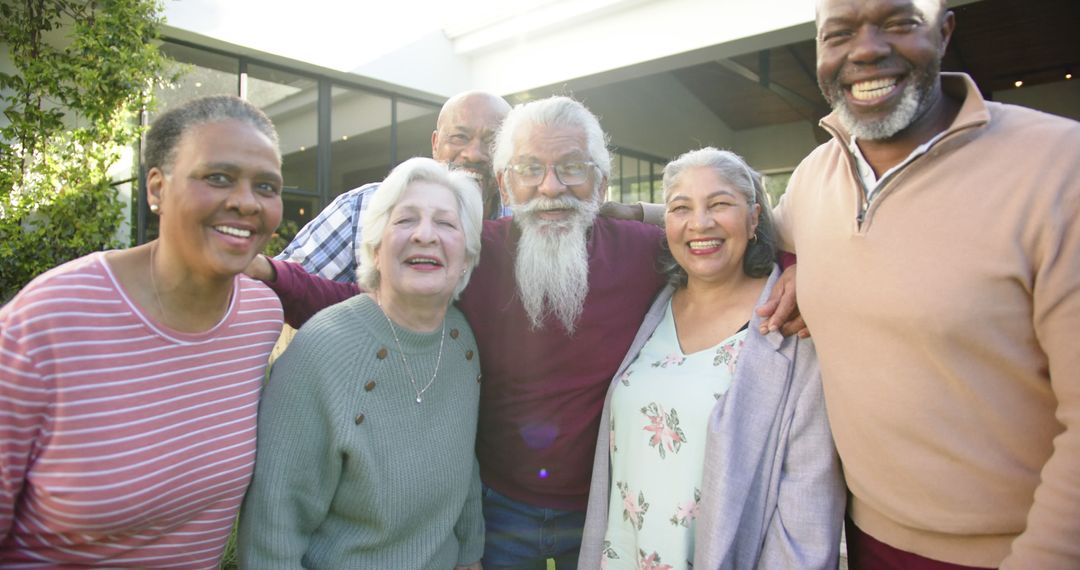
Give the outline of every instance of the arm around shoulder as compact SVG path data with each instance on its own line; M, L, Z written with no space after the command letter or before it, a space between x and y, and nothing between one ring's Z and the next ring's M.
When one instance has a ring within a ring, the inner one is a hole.
M356 295L361 291L355 283L344 283L333 281L317 275L307 273L301 265L290 262L268 259L277 279L266 283L278 296L282 303L286 322L291 326L298 329L309 319L321 310Z

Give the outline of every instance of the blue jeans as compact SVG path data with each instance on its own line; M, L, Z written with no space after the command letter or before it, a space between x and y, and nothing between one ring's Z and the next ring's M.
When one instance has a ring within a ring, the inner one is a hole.
M498 493L483 485L483 510L486 532L485 549L482 563L484 570L546 570L546 560L550 558L555 560L557 570L576 570L586 513L537 507L516 501Z

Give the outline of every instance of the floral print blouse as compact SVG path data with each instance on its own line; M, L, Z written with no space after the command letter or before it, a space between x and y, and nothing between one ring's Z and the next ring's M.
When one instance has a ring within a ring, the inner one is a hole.
M746 336L746 327L712 347L688 355L683 353L679 344L669 301L662 321L635 360L624 372L614 390L611 403L611 493L602 567L608 570L676 570L692 568L695 520L698 511L708 417L717 402L730 386L739 352Z

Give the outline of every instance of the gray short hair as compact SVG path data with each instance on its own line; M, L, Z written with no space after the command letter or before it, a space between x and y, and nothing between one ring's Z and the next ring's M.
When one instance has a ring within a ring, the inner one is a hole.
M375 262L375 252L379 247L391 212L411 183L419 181L434 183L449 189L456 199L462 230L465 237L466 271L453 293L455 300L468 283L472 271L479 261L483 212L481 192L475 180L464 172L450 172L446 166L432 159L419 157L407 160L395 167L370 198L370 202L363 214L357 276L358 283L364 290L377 291L381 277Z
M750 205L760 204L759 218L754 240L749 243L743 257L743 269L745 274L751 277L764 277L771 273L777 253L777 239L771 213L770 203L759 173L755 171L738 155L730 151L717 149L712 146L685 153L666 165L663 172L663 193L665 201L683 173L691 168L710 168L721 178L742 194ZM664 254L661 264L671 283L677 286L685 286L688 278L685 270L676 263L665 243Z
M237 120L251 125L271 140L279 165L281 161L278 135L273 124L263 111L249 102L232 95L216 95L197 98L167 110L155 119L145 137L142 161L147 171L156 167L164 173L168 173L175 159L176 150L184 134L193 127L208 123L226 120Z
M517 105L508 113L497 134L494 144L492 160L495 172L501 172L507 168L514 155L514 138L521 129L539 126L580 128L585 132L590 160L596 163L604 177L609 177L611 172L611 156L607 145L608 139L601 127L598 118L581 103L566 96L553 96L547 98Z

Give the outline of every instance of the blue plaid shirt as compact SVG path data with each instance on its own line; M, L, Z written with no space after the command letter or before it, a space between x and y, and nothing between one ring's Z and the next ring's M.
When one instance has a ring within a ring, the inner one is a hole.
M341 282L356 282L355 272L360 242L363 212L366 208L372 195L379 188L379 183L370 183L343 193L335 198L320 214L305 225L280 255L275 259L291 261L301 264L306 272ZM502 205L498 217L510 216L510 210Z

